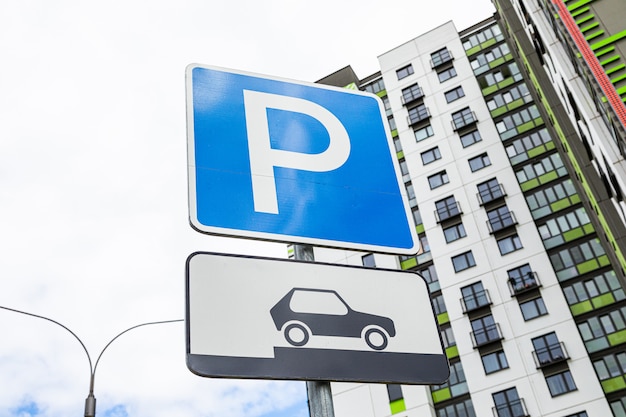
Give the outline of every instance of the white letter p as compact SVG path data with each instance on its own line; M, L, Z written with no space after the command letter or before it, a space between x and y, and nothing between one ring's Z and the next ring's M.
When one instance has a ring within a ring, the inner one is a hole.
M350 151L350 142L349 137L342 123L327 109L313 102L298 98L248 90L243 90L251 171L254 211L274 214L278 214L278 203L274 171L274 167L281 167L316 172L324 172L331 171L340 167L347 161ZM268 108L301 113L313 117L323 125L329 134L330 141L327 149L320 153L311 154L275 149L271 147L267 112Z

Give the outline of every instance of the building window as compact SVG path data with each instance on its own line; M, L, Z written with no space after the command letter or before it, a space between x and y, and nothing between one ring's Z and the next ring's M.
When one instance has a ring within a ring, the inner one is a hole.
M563 288L564 293L567 301L570 306L590 300L598 298L596 302L602 299L611 298L604 295L609 293L615 301L620 301L626 298L625 293L616 276L615 272L611 270L587 280L577 282Z
M590 233L591 232L584 233L585 227L588 224L591 231L592 229L591 222L584 207L579 207L578 209L569 212L558 217L547 220L546 223L537 228L546 249L549 249L559 245L565 243L564 235L566 235L572 230L576 229L581 235Z
M428 119L430 117L430 113L428 109L424 104L421 104L408 110L408 120L411 125L415 124Z
M452 123L455 130L457 130L472 124L476 122L476 118L475 118L474 114L469 107L463 109L452 114Z
M431 125L428 125L414 131L415 138L417 142L419 142L425 139L434 135L434 133Z
M470 399L467 399L459 403L452 404L436 410L437 414L437 417L476 417L475 411L474 411L472 403Z
M515 172L518 182L521 184L545 175L546 174L555 172L558 177L567 176L567 171L558 153L555 153L534 163L527 164L521 169ZM553 178L555 174L551 174L550 177Z
M609 354L593 362L594 367L600 381L608 380L613 378L622 377L620 380L623 381L623 374L626 375L626 352L622 351L617 353Z
M488 223L491 233L494 233L516 224L515 218L506 205L487 211Z
M492 315L489 315L476 319L470 321L472 330L471 335L474 347L485 345L492 342L497 341L502 339L499 328Z
M371 93L376 94L384 90L385 90L384 82L383 82L382 78L381 78L363 87L365 91L367 91Z
M375 267L376 265L374 257L374 254L370 254L372 253L362 256L362 262L363 266L370 267Z
M437 221L440 222L459 215L461 214L460 208L458 203L452 195L446 198L435 202L436 212Z
M491 163L489 157L487 153L482 153L484 154L479 155L468 160L470 167L471 171L474 172L483 168L487 166L491 165Z
M423 223L420 212L418 207L412 207L412 213L415 224L415 225L419 225Z
M391 131L393 131L397 129L397 128L394 117L393 116L389 116L391 117L388 117L388 123Z
M515 164L528 160L532 157L528 152L553 141L545 128L523 137L513 140L507 144L506 149L507 154L512 163Z
M490 111L494 111L499 108L502 113L508 109L512 109L532 100L529 90L525 83L522 83L504 92L495 95L487 101L487 105Z
M514 62L504 67L500 67L499 70L488 73L484 76L478 79L479 84L483 91L489 87L494 86L499 83L507 79L512 78L513 81L518 81L524 78L523 77L516 63ZM490 89L487 91L495 91L495 89Z
M447 312L447 311L443 295L440 294L431 298L432 301L433 309L436 315L439 315L444 313Z
M581 411L583 412L580 412L566 416L567 417L588 417L588 413L587 415L586 411ZM625 413L624 415L626 415Z
M444 70L438 71L437 73L440 83L442 83L456 76L457 75L456 71L454 67L451 67Z
M435 161L442 158L441 157L440 151L438 147L435 147L421 153L421 157L423 165L426 165Z
M428 284L430 292L434 292L440 289L440 285L438 279L435 267L432 263L431 265L417 271L419 275L423 277Z
M402 147L401 142L398 136L396 136L394 137L393 138L394 147L397 153L402 151ZM393 118L389 119L392 120ZM394 124L395 126L395 123Z
M490 374L504 369L509 368L509 366L503 349L495 352L489 353L481 356L482 363L486 374Z
M609 336L626 329L626 307L622 307L605 314L587 319L577 325L586 347L590 353L611 347L615 342L611 343Z
M449 182L449 179L446 171L445 170L430 176L428 178L429 185L431 190L439 187Z
M605 258L606 254L600 243L599 239L597 238L581 242L575 246L563 249L558 252L550 254L550 259L559 280L564 281L576 277L580 275L577 266L584 263L595 259L599 265L600 261L598 258Z
M482 205L498 199L504 196L504 191L501 185L495 177L489 180L479 184L477 184L478 196L480 204Z
M405 182L411 179L409 174L408 167L407 163L405 159L400 159L399 162L400 169L403 179Z
M450 103L456 100L465 96L462 86L459 86L449 91L445 92L445 96L447 103Z
M527 301L523 302L519 304L522 315L525 321L528 321L548 313L543 300L541 296Z
M451 54L448 49L445 47L433 53L431 53L431 64L433 68L437 67L443 64L452 60L453 58Z
M501 255L505 255L512 252L524 248L519 237L516 233L515 235L508 236L497 240L498 247Z
M460 139L463 147L465 148L473 144L481 141L482 139L480 134L478 130L475 130L468 133L460 135Z
M573 391L577 389L570 371L568 370L549 376L545 377L551 396L554 397Z
M415 193L414 188L411 182L408 182L404 184L407 191L407 197L409 201L409 206L413 207L417 206L417 202Z
M495 124L502 140L505 140L530 129L543 123L537 106L533 105L529 107L521 110L513 114L508 115ZM523 130L519 127L524 126Z
M615 416L622 417L626 416L626 397L622 397L614 401L610 402L610 406L613 412L614 417Z
M456 343L453 332L452 333L452 329L448 324L448 326L440 328L440 333L443 344L446 349L452 346L456 346Z
M409 76L413 74L414 72L413 68L411 64L408 65L397 70L396 72L398 80L400 80Z
M476 266L475 260L471 251L469 251L456 256L451 258L455 272L459 272L472 267Z
M430 389L434 399L437 403L437 391L446 390L447 397L450 398L450 396L455 397L465 394L469 391L461 362L450 363L450 377L446 382L440 385L431 385Z
M402 89L402 100L403 104L406 104L423 97L424 93L417 83L406 88Z
M559 202L558 206L568 206L574 204L579 201L575 188L571 179L565 179L564 181L551 185L547 188L535 192L525 197L534 219L538 219L554 212L552 208L553 203Z
M426 253L426 252L430 252L430 248L428 240L426 236L427 235L421 235L419 237L421 252Z
M509 283L515 294L526 289L533 288L538 286L538 282L529 264L525 264L521 266L507 271Z
M524 403L519 397L516 388L509 388L509 389L492 394L495 406L495 410L498 417L524 417L528 416Z
M466 237L466 232L464 228L463 223L460 223L444 228L443 231L446 243L450 243L459 239Z
M469 62L476 76L487 71L493 67L500 65L505 62L506 55L510 53L509 46L505 43L503 43L491 49L487 52L473 56L475 57ZM497 63L491 64L498 59L501 60Z
M545 366L566 359L566 354L555 332L551 332L542 336L531 339L534 349L534 356L538 367Z
M494 25L472 35L464 40L463 45L466 51L471 49L493 39L500 41L504 39L500 28L496 23ZM493 40L490 44L494 44Z
M480 281L465 287L461 288L462 300L463 311L466 312L474 310L492 304L488 292L483 287L483 285Z

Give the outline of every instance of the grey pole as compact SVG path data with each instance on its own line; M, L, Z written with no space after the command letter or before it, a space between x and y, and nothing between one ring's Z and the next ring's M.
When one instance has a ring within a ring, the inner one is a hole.
M310 417L334 417L334 410L332 398L331 386L329 381L306 381L308 404ZM313 247L310 245L304 245L294 244L294 256L296 260L302 260L314 262L314 256Z
M306 381L307 392L310 417L334 417L334 412L330 382L326 381Z
M96 400L94 393L95 374L98 363L104 352L111 344L115 340L127 332L136 328L148 325L178 322L184 321L184 319L169 320L165 321L149 322L133 326L121 332L112 339L108 343L101 351L94 365L92 365L92 361L89 352L82 341L74 332L64 325L52 319L39 315L7 307L0 306L0 309L14 312L49 321L61 327L70 333L80 343L88 358L90 370L90 386L89 393L85 401L84 417L96 417Z
M143 323L131 327L117 334L114 338L110 340L100 353L94 365L91 373L89 394L85 401L85 412L84 417L96 417L96 400L94 394L95 375L99 361L106 350L114 341L124 334L134 329L148 325L172 323L185 321L183 319L177 319L175 320L160 321Z

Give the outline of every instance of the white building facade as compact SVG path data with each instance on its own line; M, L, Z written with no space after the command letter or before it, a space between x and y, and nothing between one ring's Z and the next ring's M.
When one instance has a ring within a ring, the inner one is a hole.
M319 81L344 86L353 81L360 88L378 94L384 102L422 248L414 258L314 248L314 260L417 271L428 281L433 305L451 368L451 380L440 386L401 386L378 384L332 384L336 417L436 416L441 417L497 416L593 417L622 416L625 382L620 366L626 362L626 302L619 259L601 234L602 224L586 200L574 172L563 153L555 129L519 57L496 20L491 18L459 34L451 21L378 57L381 72L359 81L349 67ZM603 365L610 376L604 378Z

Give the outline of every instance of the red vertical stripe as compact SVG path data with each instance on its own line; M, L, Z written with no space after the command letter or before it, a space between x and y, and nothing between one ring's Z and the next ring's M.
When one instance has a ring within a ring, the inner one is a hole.
M589 46L586 40L573 19L562 0L551 0L557 9L561 19L582 56L599 84L609 103L614 110L620 120L622 126L626 128L626 107L614 87L597 58Z

